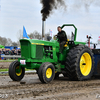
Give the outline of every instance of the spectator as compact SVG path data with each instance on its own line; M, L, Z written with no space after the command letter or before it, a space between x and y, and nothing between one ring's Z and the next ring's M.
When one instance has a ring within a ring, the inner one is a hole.
M2 54L2 50L0 48L0 56Z
M3 48L5 49L0 49L0 54L11 55L21 55L21 50L19 49L15 49L9 50L11 49L7 49Z
M2 49L2 54L5 54L5 49L6 48Z
M17 55L17 51L18 50L14 49L14 54Z
M21 55L21 50L19 48L18 53L18 55Z
M71 41L74 41L74 33L72 31Z
M9 49L6 49L5 55L9 55Z

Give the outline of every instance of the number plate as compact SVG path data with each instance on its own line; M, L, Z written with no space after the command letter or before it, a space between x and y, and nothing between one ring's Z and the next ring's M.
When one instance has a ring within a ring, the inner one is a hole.
M20 60L20 62L22 65L26 65L26 60Z

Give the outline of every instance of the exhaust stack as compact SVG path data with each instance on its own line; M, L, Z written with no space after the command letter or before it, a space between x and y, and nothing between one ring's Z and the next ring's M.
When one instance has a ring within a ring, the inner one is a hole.
M45 34L45 21L42 21L42 40L44 40Z

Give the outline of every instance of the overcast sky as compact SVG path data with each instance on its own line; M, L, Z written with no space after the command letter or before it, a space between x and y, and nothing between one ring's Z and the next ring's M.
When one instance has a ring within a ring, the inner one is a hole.
M46 21L46 32L49 32L49 29L51 29L53 33L53 35L57 33L57 26L61 26L64 24L69 24L69 23L73 24L77 27L78 31L77 36L77 41L86 41L86 35L90 35L91 34L93 38L92 40L93 42L97 42L98 38L100 35L100 0L65 0L66 4L67 5L66 10L62 7L57 10L53 10L52 14L50 15ZM41 33L42 31L42 17L40 12L42 7L41 3L40 5L40 0L0 0L0 36L10 38L13 40L11 41L17 41L17 34L20 29L23 30L23 25L24 25L28 34L36 30L37 31ZM67 34L71 34L71 31L73 31L73 28L67 27L69 28L63 29L65 30ZM86 2L81 2L84 1Z

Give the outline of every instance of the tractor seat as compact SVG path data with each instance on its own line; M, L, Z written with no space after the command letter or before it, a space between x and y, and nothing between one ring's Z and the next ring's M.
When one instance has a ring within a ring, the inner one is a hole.
M66 42L64 46L65 47L69 46L68 45L68 42Z
M65 47L69 46L68 45L69 38L68 40L67 38L67 41L64 46Z
M75 41L68 41L68 45L75 45L74 42Z
M67 47L69 45L75 45L74 41L67 41L64 46L65 47Z

